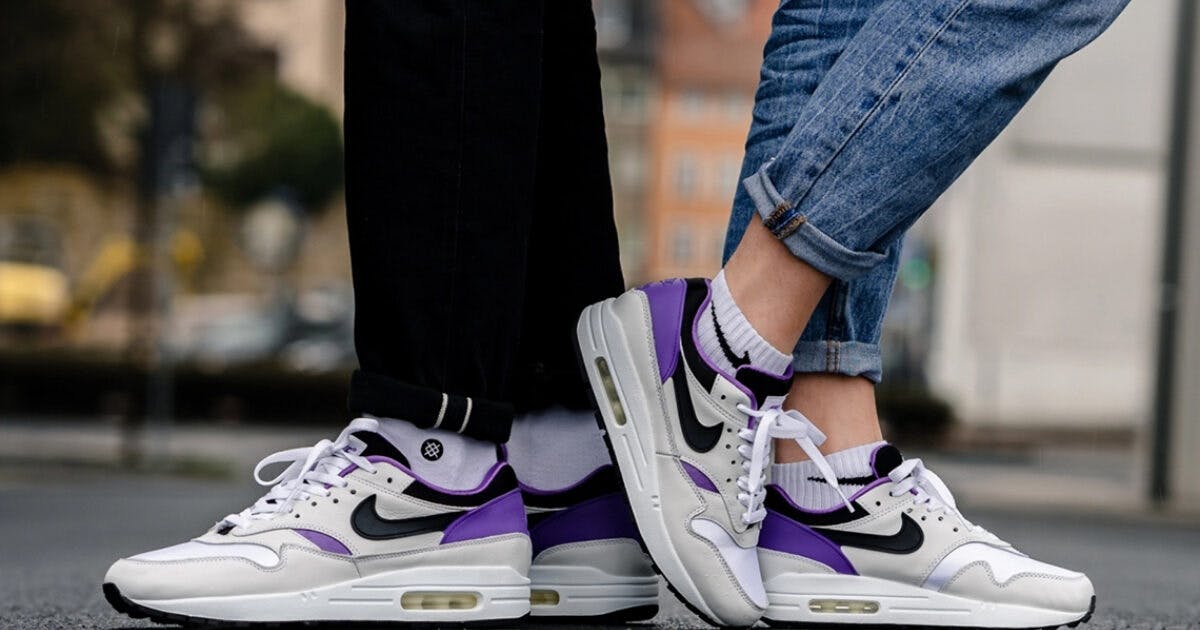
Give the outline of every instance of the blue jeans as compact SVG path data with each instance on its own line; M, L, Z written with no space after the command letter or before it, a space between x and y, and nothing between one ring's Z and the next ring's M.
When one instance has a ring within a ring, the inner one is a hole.
M878 339L897 270L903 234L1001 131L1045 79L1057 62L1094 39L1113 21L1129 0L782 0L766 47L742 172L742 184L735 197L724 255L728 259L755 213L793 254L833 279L794 351L794 370L863 376L878 383L882 375Z

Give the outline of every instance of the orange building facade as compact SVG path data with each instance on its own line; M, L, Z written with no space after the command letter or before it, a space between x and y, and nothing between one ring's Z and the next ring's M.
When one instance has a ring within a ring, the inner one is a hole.
M652 280L666 277L711 276L718 270L732 200L738 182L765 40L770 30L770 20L777 3L772 0L666 0L661 3L661 32L657 49L659 92L648 126L646 195L644 279Z

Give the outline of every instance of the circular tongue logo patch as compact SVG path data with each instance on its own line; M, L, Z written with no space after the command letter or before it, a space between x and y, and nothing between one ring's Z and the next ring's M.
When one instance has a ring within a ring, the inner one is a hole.
M421 446L421 453L424 458L429 461L435 461L441 458L443 454L443 446L440 441L433 439L427 439Z

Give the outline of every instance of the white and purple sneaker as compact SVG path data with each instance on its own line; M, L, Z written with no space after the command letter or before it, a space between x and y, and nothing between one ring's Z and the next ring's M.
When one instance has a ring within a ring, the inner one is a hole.
M768 604L760 574L757 551L766 473L771 462L771 438L792 438L820 458L816 446L825 439L802 415L779 408L790 387L791 374L769 375L735 358L736 374L723 372L706 356L695 335L696 323L710 309L709 281L675 279L648 285L586 308L575 330L582 366L589 380L604 430L646 549L674 592L697 614L714 625L753 625Z
M658 580L649 558L644 552L618 476L612 465L605 465L569 488L553 491L543 491L522 485L533 549L532 565L530 569L532 616L576 623L619 623L652 619L658 612Z
M130 616L166 623L212 623L349 621L450 623L518 619L530 613L528 569L531 547L521 495L514 472L504 461L496 464L477 488L466 491L445 490L423 481L411 469L403 451L379 433L377 420L359 417L333 441L323 440L314 446L275 453L260 461L254 476L272 489L249 509L225 517L204 534L188 542L118 560L104 578L103 593L115 609ZM290 464L283 473L270 481L257 478L263 467L277 463Z
M835 509L816 511L797 506L780 486L769 485L766 503L767 514L759 541L759 557L769 605L763 619L772 625L803 624L869 624L873 626L1032 628L1075 626L1088 619L1095 606L1094 587L1085 575L1031 559L994 535L966 520L957 510L953 497L936 475L924 468L920 459L903 460L897 448L883 444L872 455L873 480Z

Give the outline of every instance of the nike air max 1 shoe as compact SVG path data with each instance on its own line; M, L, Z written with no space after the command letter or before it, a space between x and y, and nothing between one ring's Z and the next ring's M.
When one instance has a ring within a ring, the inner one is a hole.
M572 487L557 491L542 491L522 486L533 549L531 572L531 616L545 618L557 618L565 622L614 623L652 619L658 612L658 577L644 552L616 471L611 464L600 468Z
M653 560L673 590L701 617L713 624L748 626L757 621L767 604L756 553L760 522L764 516L765 474L771 460L771 437L794 438L818 459L817 445L825 438L799 414L779 409L790 386L791 374L775 377L743 364L733 375L715 368L697 342L694 331L699 317L711 317L709 282L677 279L648 285L584 309L576 330L582 366L587 376L640 533Z
M106 598L120 613L171 623L354 621L404 621L440 623L521 618L529 613L530 541L520 492L513 470L503 461L490 470L478 489L452 492L424 482L411 470L403 452L377 432L377 420L362 417L352 422L335 441L323 440L314 446L275 453L261 461L255 471L256 480L273 488L250 508L224 518L202 536L181 544L119 560L108 570L103 587ZM263 467L278 463L290 464L278 477L266 481L258 477Z
M1033 560L961 515L945 485L917 459L903 460L897 448L884 444L871 457L876 479L851 496L845 505L827 511L809 511L795 505L780 487L769 486L759 554L769 605L763 619L773 625L800 624L851 624L1009 628L1039 628L1078 624L1090 617L1095 601L1092 584L1085 575Z

